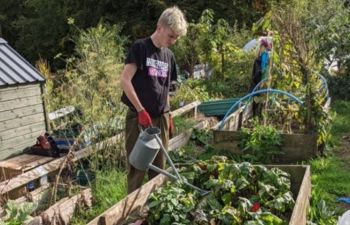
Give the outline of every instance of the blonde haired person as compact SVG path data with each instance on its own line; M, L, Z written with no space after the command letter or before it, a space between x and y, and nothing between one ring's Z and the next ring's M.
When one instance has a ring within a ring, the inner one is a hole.
M165 9L159 18L156 29L151 36L146 38L137 40L131 47L127 55L124 68L121 77L121 85L123 90L123 94L121 98L122 102L127 105L129 109L126 116L125 135L125 146L127 153L128 158L137 140L140 131L139 127L146 128L150 126L154 126L160 128L163 145L167 148L169 140L169 89L171 81L177 81L177 75L175 58L173 53L168 47L174 44L180 36L184 36L187 32L187 23L183 14L177 6ZM140 187L142 184L145 172L138 170L128 163L128 194ZM162 152L160 151L153 162L154 165L160 168L164 168L164 157ZM158 174L157 173L151 170L147 173L150 180Z

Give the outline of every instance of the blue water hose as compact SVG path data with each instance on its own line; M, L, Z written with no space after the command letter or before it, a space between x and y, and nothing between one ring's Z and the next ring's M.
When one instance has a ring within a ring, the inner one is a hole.
M226 121L228 116L232 113L233 109L238 106L241 102L254 96L259 94L266 93L280 94L285 95L294 100L301 105L303 105L303 103L300 99L293 95L287 92L276 89L272 89L268 88L269 89L264 89L252 92L245 96L241 98L236 102L230 108L227 112L224 117L221 121L219 126L219 130L222 130Z
M319 77L322 81L322 83L323 85L326 90L326 94L325 98L328 99L329 97L329 93L327 79L326 81L325 77L320 74L319 73Z
M265 78L261 80L253 89L250 93L256 92L256 91L261 85L263 83L268 80L266 79L268 78ZM248 104L246 104L243 110L245 113L245 111L247 108ZM252 97L252 96L246 101L250 102ZM229 112L231 110L230 108Z
M263 82L267 81L267 78L265 78L261 80L254 88L251 92L251 93L256 91L260 86Z

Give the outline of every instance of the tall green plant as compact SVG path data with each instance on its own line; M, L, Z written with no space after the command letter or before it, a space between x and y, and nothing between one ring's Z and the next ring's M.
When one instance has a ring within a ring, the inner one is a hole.
M188 104L194 101L204 101L209 100L209 95L205 88L205 87L198 85L198 81L190 79L189 79L184 83L182 84L176 92L175 96L171 98L171 104L169 104L173 107L172 110L173 110L180 107L184 104Z
M313 40L317 59L322 60L327 59L326 64L329 64L335 61L340 69L350 69L350 60L349 56L350 48L350 28L348 25L350 22L350 8L346 5L348 1L342 0L314 0L308 2L307 9L308 16L305 21L305 25L310 28L306 38Z
M199 63L204 63L211 64L211 59L210 57L213 50L214 41L212 41L213 37L212 38L213 20L214 13L212 10L208 9L203 11L201 17L197 23L189 23L187 35L179 40L173 48L175 54L180 67L188 71L191 77L193 78L194 66Z
M213 74L208 84L201 84L207 86L209 92L213 92L213 96L218 95L226 97L232 97L248 91L249 87L251 70L254 59L254 53L250 52L244 52L241 48L248 39L250 33L246 28L238 29L237 25L232 26L226 20L220 19L214 22L214 10L208 9L203 11L201 16L197 23L190 23L188 35L179 41L174 48L174 52L178 60L179 65L190 73L192 77L195 64L204 64L206 72L211 70Z
M282 137L278 130L270 125L266 126L262 125L257 121L254 122L254 128L251 130L244 127L241 132L242 140L240 145L243 149L243 151L248 150L248 154L243 157L247 158L253 162L264 163L271 163L277 156L281 154Z
M319 75L323 62L317 59L318 51L319 51L316 45L317 41L309 36L313 31L310 26L305 26L313 14L309 14L312 12L308 9L309 3L305 1L293 1L288 5L277 6L272 9L271 17L267 17L271 20L271 27L276 30L274 37L274 54L273 58L274 62L273 75L273 86L292 93L302 99L304 103L300 110L299 116L303 122L300 127L305 127L305 132L312 133L317 133L319 138L319 145L323 145L327 140L329 136L329 115L324 111L323 106L325 102L325 96L320 93L321 80L319 79Z
M198 46L197 48L200 30L199 29L198 24L193 23L189 23L188 26L188 31L185 37L182 38L177 41L176 45L173 46L173 51L176 56L177 62L177 63L181 69L182 68L189 72L190 77L193 77L194 69L195 65L199 62L198 55Z
M119 83L121 71L123 66L124 48L126 38L121 35L121 27L116 25L112 26L100 24L96 27L84 31L78 29L78 35L73 39L76 46L75 51L76 55L66 59L67 66L65 70L59 71L55 78L62 78L58 81L54 80L59 84L52 93L56 94L57 103L55 109L70 105L74 106L82 113L73 118L74 122L81 124L84 132L83 136L90 141L95 142L115 135L123 129L124 123L124 115L125 108L120 102L120 98L122 91ZM104 162L104 165L109 164L119 164L120 160L124 157L123 151L115 146L111 146L108 151L99 154L97 162Z
M76 106L82 110L84 123L91 124L98 121L102 123L108 121L112 118L120 116L120 112L123 108L119 104L119 99L122 92L119 82L119 77L122 68L123 62L125 38L120 35L120 27L116 26L107 26L100 24L97 27L88 29L87 31L82 31L75 40L76 46L76 56L67 59L68 66L65 71L62 71L65 81L61 87L62 99L64 103Z

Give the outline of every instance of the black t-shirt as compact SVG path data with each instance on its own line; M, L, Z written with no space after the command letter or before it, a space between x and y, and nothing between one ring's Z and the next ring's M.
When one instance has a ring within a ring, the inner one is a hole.
M162 114L170 110L169 106L167 103L167 98L169 91L169 87L172 80L177 80L176 64L174 56L170 49L166 48L157 48L153 43L150 37L138 40L132 45L132 46L128 53L125 64L135 63L137 67L137 70L132 80L132 84L142 105L149 114L153 117L158 117ZM136 110L124 92L121 99L132 111L136 111Z

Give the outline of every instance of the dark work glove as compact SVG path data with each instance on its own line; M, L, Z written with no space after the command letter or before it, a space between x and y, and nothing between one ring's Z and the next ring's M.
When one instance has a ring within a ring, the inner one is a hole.
M152 125L152 121L150 116L149 115L147 111L143 110L139 112L138 113L138 120L139 126L140 124L142 128L146 128Z

